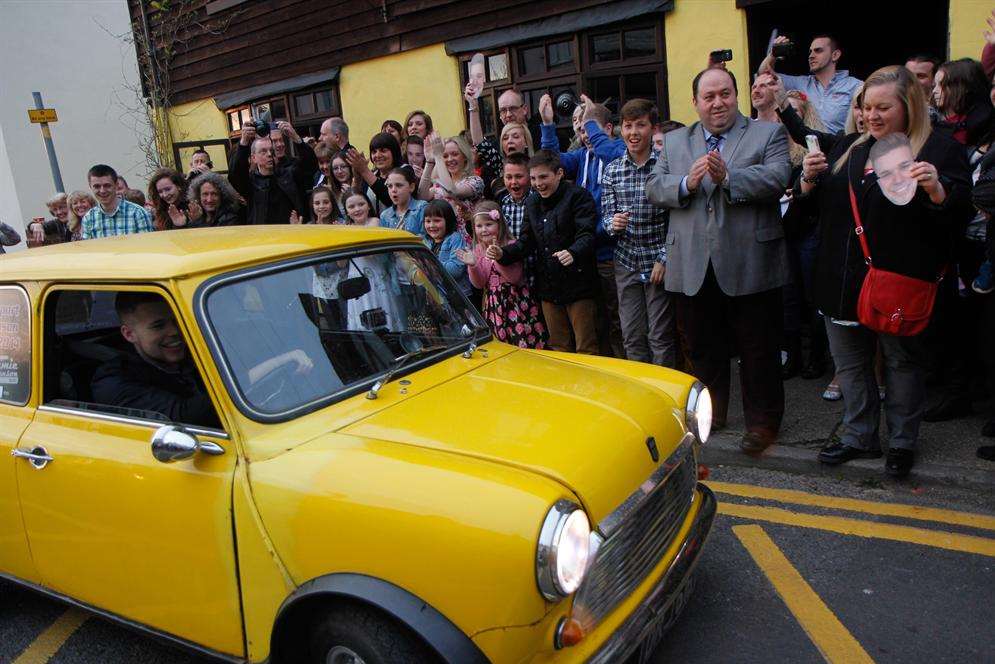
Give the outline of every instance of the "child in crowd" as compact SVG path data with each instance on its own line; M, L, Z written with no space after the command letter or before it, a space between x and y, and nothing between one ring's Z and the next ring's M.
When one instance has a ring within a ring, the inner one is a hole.
M333 194L330 188L326 186L318 186L313 189L310 195L311 218L308 223L321 224L329 224L342 223L333 199Z
M417 180L411 168L404 168L398 167L390 171L385 182L392 206L382 211L380 217L380 225L388 228L403 229L417 235L421 234L423 227L423 215L427 202L413 198L417 184Z
M346 212L348 219L346 224L365 226L379 226L380 222L379 218L373 216L373 209L367 197L361 193L357 192L349 195L346 199Z
M524 348L544 349L546 335L545 326L539 317L539 307L533 299L523 277L523 264L519 262L503 266L485 255L488 247L495 245L503 247L516 241L509 230L498 204L491 201L483 201L476 206L473 218L474 228L474 246L471 252L460 248L456 253L458 258L467 265L470 281L473 286L484 291L483 313L496 337L501 341Z
M457 218L451 205L444 200L438 199L429 202L424 209L422 234L425 245L433 251L464 294L470 296L471 288L465 263L458 258L457 251L464 249L463 237L457 227Z
M404 145L406 163L411 167L416 177L421 178L426 161L424 147L424 140L421 136L414 135L407 138Z
M565 180L558 153L541 149L529 162L531 183L538 196L529 197L526 202L526 220L518 240L504 247L494 243L487 248L485 255L503 265L510 265L534 254L536 270L535 282L549 336L549 345L553 350L597 354L599 349L596 331L596 306L594 298L599 284L594 258L595 230L598 222L594 199L586 190Z
M604 168L601 186L602 221L606 231L618 240L613 254L623 340L627 359L673 368L676 364L676 332L674 308L671 297L664 288L666 257L666 239L669 216L668 209L652 205L645 195L646 183L657 162L653 146L653 133L659 119L655 105L646 99L631 99L621 108L622 136L627 146L627 152Z

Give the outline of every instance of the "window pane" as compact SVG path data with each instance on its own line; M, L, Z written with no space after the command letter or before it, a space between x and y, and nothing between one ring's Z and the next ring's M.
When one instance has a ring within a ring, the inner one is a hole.
M241 128L241 123L238 110L228 114L230 129L230 131L239 131Z
M627 31L624 34L624 57L627 58L654 56L656 52L655 43L655 31L652 27L643 29Z
M595 63L616 61L620 59L619 36L617 32L612 34L592 36L590 40L592 59Z
M273 120L282 119L287 119L288 115L287 112L286 105L283 99L271 101L271 111Z
M625 88L625 94L626 100L637 98L644 98L655 102L657 99L656 80L656 76L654 72L647 72L638 74L632 74L624 76Z
M493 92L484 91L479 99L481 124L484 135L494 135L496 132L494 102L493 99Z
M569 66L573 64L572 44L569 40L548 45L548 61L549 69Z
M502 80L509 77L508 68L508 61L507 54L501 54L491 56L487 57L489 81Z
M31 308L27 296L19 288L5 287L0 289L0 400L19 405L26 403L30 393L31 363Z
M314 93L316 112L321 113L330 113L332 110L333 101L332 96L332 92L329 90Z
M537 47L524 48L519 50L519 63L520 73L524 75L542 73L546 70L545 59L545 50L543 46L535 46Z
M610 76L591 79L589 87L591 98L595 101L601 103L608 101L605 105L611 108L617 108L617 102L620 97L620 80L618 76Z
M241 123L244 124L252 119L251 108L242 109L240 113Z
M315 112L313 96L309 93L305 94L295 96L296 114L302 116L311 115Z

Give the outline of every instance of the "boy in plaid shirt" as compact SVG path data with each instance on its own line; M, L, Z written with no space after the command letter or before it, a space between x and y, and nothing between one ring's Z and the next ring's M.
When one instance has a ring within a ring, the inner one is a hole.
M659 119L655 104L643 99L632 99L621 108L621 133L627 149L626 153L605 167L602 178L601 199L602 224L606 231L617 238L614 258L623 340L628 359L672 367L676 366L676 341L674 307L664 287L668 209L651 205L645 194L646 182L656 163L657 155L652 149L652 138Z

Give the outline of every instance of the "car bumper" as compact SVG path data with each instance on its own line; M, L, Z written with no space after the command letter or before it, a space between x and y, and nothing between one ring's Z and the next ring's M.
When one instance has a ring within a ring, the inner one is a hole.
M713 523L717 507L715 496L706 486L699 484L696 489L700 496L700 506L678 552L665 571L633 611L588 660L589 664L623 661L644 644L649 645L667 630L680 614L689 595L691 577Z

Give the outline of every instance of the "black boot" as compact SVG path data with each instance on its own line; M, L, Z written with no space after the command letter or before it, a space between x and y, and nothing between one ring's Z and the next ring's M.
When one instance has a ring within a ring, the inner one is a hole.
M795 377L800 373L802 360L801 343L800 333L796 333L786 334L785 337L787 357L785 362L782 366L782 379L785 380Z

